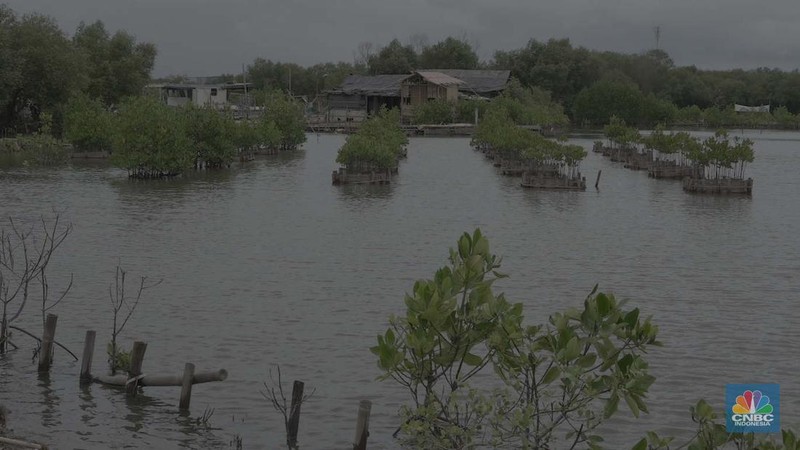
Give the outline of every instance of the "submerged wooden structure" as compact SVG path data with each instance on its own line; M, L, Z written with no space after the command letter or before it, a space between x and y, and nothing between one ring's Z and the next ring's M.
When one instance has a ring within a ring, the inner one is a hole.
M365 172L349 172L345 167L340 167L339 169L332 172L332 185L355 184L386 184L390 183L392 177L392 173L397 173L396 167L393 172L391 169Z
M685 177L682 182L683 190L692 193L710 194L731 195L752 195L753 183L752 178L745 179L727 178L709 179L701 178Z
M575 190L584 191L586 188L586 180L578 171L576 176L571 176L561 173L560 170L552 168L540 168L536 169L528 169L522 175L521 187L536 189L559 190Z
M675 161L657 159L651 163L648 169L648 176L652 178L661 179L681 179L694 176L696 172L695 168L691 166L679 163Z

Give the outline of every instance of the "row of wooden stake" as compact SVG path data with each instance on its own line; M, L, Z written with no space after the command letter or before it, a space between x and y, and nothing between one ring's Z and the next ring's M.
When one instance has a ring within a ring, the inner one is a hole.
M96 381L109 385L124 386L128 396L135 396L141 386L182 386L178 408L185 411L189 409L193 384L225 380L228 374L225 369L211 372L195 372L195 365L186 362L182 376L159 375L150 376L142 374L142 366L147 344L140 341L135 341L130 356L130 365L127 375L105 375L93 376L91 372L95 345L96 334L95 330L87 330L81 360L80 383L87 384ZM290 448L297 448L300 411L303 398L304 382L295 380L293 384L291 409L287 425L287 443ZM47 314L39 358L38 371L48 372L52 364L57 315ZM372 403L368 400L362 400L359 405L353 450L366 450L369 431L369 419Z

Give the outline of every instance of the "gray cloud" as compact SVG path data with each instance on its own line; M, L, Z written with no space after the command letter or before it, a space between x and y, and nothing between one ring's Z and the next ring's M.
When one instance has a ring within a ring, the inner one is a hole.
M359 42L368 41L380 46L395 38L405 42L412 35L425 35L431 43L450 35L466 38L478 44L479 54L484 59L490 58L494 50L520 48L530 39L569 38L573 44L599 50L638 52L655 47L654 27L661 27L661 48L669 52L677 64L719 69L739 67L749 69L763 66L794 70L800 65L800 32L796 26L800 21L800 2L794 0L609 0L262 0L11 0L6 3L17 12L39 12L55 17L63 28L71 34L80 21L102 20L110 30L126 29L142 40L155 43L160 50L154 75L178 74L207 75L240 71L242 66L257 57L306 65L331 61L351 61Z

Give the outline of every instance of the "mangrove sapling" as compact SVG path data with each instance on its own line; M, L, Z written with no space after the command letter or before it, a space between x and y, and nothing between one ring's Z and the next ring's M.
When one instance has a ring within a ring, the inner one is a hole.
M159 280L152 283L147 283L147 277L140 277L138 288L135 295L132 299L127 296L125 288L127 274L120 266L116 266L115 281L109 287L109 297L112 305L113 315L112 338L107 350L109 367L112 375L115 375L117 370L127 371L130 361L129 353L120 349L117 343L117 338L128 322L139 303L145 291L160 284L164 280Z
M272 369L270 369L269 374L270 384L263 383L265 390L260 392L265 399L270 401L274 409L283 415L287 442L287 446L289 450L296 450L300 448L295 436L291 436L290 425L291 418L296 414L303 404L313 396L316 390L315 388L308 394L304 394L298 399L293 398L291 403L287 403L287 399L282 386L280 365L276 365L277 373L277 380L274 379Z
M43 329L46 312L58 304L66 296L72 285L72 276L69 284L55 302L49 302L49 287L46 273L53 254L61 245L72 230L72 224L62 225L60 215L56 213L49 226L47 218L40 218L42 230L41 236L37 236L35 226L24 227L9 218L9 229L0 229L0 303L2 303L2 317L0 321L0 355L7 350L7 344L17 347L10 341L10 330L15 329L40 341L35 335L11 324L22 314L31 293L31 283L38 279L42 287L42 309ZM10 309L12 303L19 303L13 316ZM66 349L62 344L56 344Z

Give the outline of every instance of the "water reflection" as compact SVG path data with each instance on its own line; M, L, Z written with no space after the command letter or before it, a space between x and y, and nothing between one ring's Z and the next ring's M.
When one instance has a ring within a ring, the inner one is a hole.
M290 151L284 151L274 155L258 155L255 160L258 164L258 166L273 167L283 167L290 168L295 167L305 162L306 150L302 148Z
M43 407L41 414L41 422L44 427L53 427L61 425L61 418L60 407L61 397L57 395L55 387L51 383L51 376L49 372L38 372L38 384L42 397L41 403Z
M392 184L345 184L347 185L338 186L337 189L341 198L348 199L386 199L391 197L393 191L392 188Z
M577 191L565 191L538 189L528 189L519 187L523 192L522 196L530 206L531 205L537 213L543 209L552 210L559 212L571 212L582 205L585 192Z

